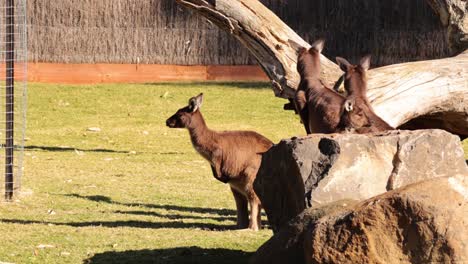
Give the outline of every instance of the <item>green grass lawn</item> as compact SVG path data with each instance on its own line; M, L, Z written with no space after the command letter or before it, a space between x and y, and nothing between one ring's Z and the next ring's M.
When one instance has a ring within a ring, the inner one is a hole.
M13 203L0 202L0 262L21 263L245 263L248 258L272 233L268 228L257 232L235 231L235 205L228 186L214 180L207 162L192 149L187 130L182 129L168 129L164 121L179 108L186 105L189 98L201 92L205 93L202 111L209 127L219 130L254 130L277 142L282 138L305 134L297 117L291 112L282 111L284 100L275 98L268 84L200 84L156 84L138 85L128 84L83 86L30 84L28 90L27 139L24 160L25 168L21 193ZM86 131L91 127L99 127L101 132Z

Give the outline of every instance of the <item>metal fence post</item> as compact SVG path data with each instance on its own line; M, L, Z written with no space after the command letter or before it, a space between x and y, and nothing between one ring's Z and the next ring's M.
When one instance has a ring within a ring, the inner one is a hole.
M14 78L15 74L14 69L15 54L14 45L15 40L14 31L14 0L6 0L6 12L5 16L6 20L6 54L5 58L6 62L6 108L5 125L6 129L5 142L5 196L6 200L11 200L13 196L14 184L13 166L14 130Z

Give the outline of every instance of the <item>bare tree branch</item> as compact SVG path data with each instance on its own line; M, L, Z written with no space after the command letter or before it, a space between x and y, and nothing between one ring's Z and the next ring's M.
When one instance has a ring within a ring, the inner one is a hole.
M368 74L369 82L368 96L377 114L392 126L397 127L413 120L418 120L416 127L428 128L433 127L442 128L462 136L468 137L468 51L457 56L445 59L396 64L370 70ZM292 98L299 83L299 76L296 70L297 51L301 47L311 47L307 43L273 13L257 0L175 0L180 4L195 11L234 36L246 47L251 51L272 82L274 91L276 96L288 99ZM466 15L458 12L454 7L466 5L467 1L455 0L428 0L437 11L443 22L451 26L458 23L465 37L457 37L460 31L451 31L456 47L460 47L455 40L462 40L462 48L466 35ZM322 55L322 80L327 86L332 86L342 73L336 64Z

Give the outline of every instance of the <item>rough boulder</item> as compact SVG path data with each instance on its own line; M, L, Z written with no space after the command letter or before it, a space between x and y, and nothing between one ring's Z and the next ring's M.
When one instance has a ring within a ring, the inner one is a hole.
M306 137L283 140L263 155L262 164L254 184L254 188L262 202L274 232L300 213L306 208L323 205L345 199L361 201L400 187L427 179L460 174L464 174L468 171L460 138L443 130L428 130L406 131L398 130L372 135L344 134L314 134Z
M309 208L287 224L259 249L252 259L251 263L374 263L468 263L468 174L428 180L412 184L377 196L346 208L341 202L321 210Z

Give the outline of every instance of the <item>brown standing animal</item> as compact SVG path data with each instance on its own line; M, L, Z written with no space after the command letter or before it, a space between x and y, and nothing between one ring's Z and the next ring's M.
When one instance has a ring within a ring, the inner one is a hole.
M301 80L294 98L294 103L297 110L305 127L307 134L314 133L334 133L338 131L338 127L340 123L341 116L344 110L346 100L343 96L323 85L319 79L321 67L320 60L320 55L324 45L324 40L319 40L314 42L309 50L302 48L299 52L297 67Z
M367 72L370 66L370 55L363 57L358 65L351 65L346 59L339 57L336 58L337 63L344 72L344 86L347 94L345 106L346 110L343 114L340 126L339 126L341 130L351 130L358 133L364 133L384 131L394 129L374 112L372 107L367 97Z
M262 154L266 152L273 144L270 140L255 132L251 131L228 131L220 132L214 131L208 128L200 111L203 99L203 93L190 99L188 106L181 108L172 116L166 122L167 126L173 128L187 128L191 138L192 144L199 154L202 156L210 163L214 177L220 181L229 184L235 200L237 209L237 224L238 228L247 228L257 231L261 226L260 216L261 206L260 200L254 192L253 185L256 176L261 163ZM250 220L249 222L248 205L250 206Z

